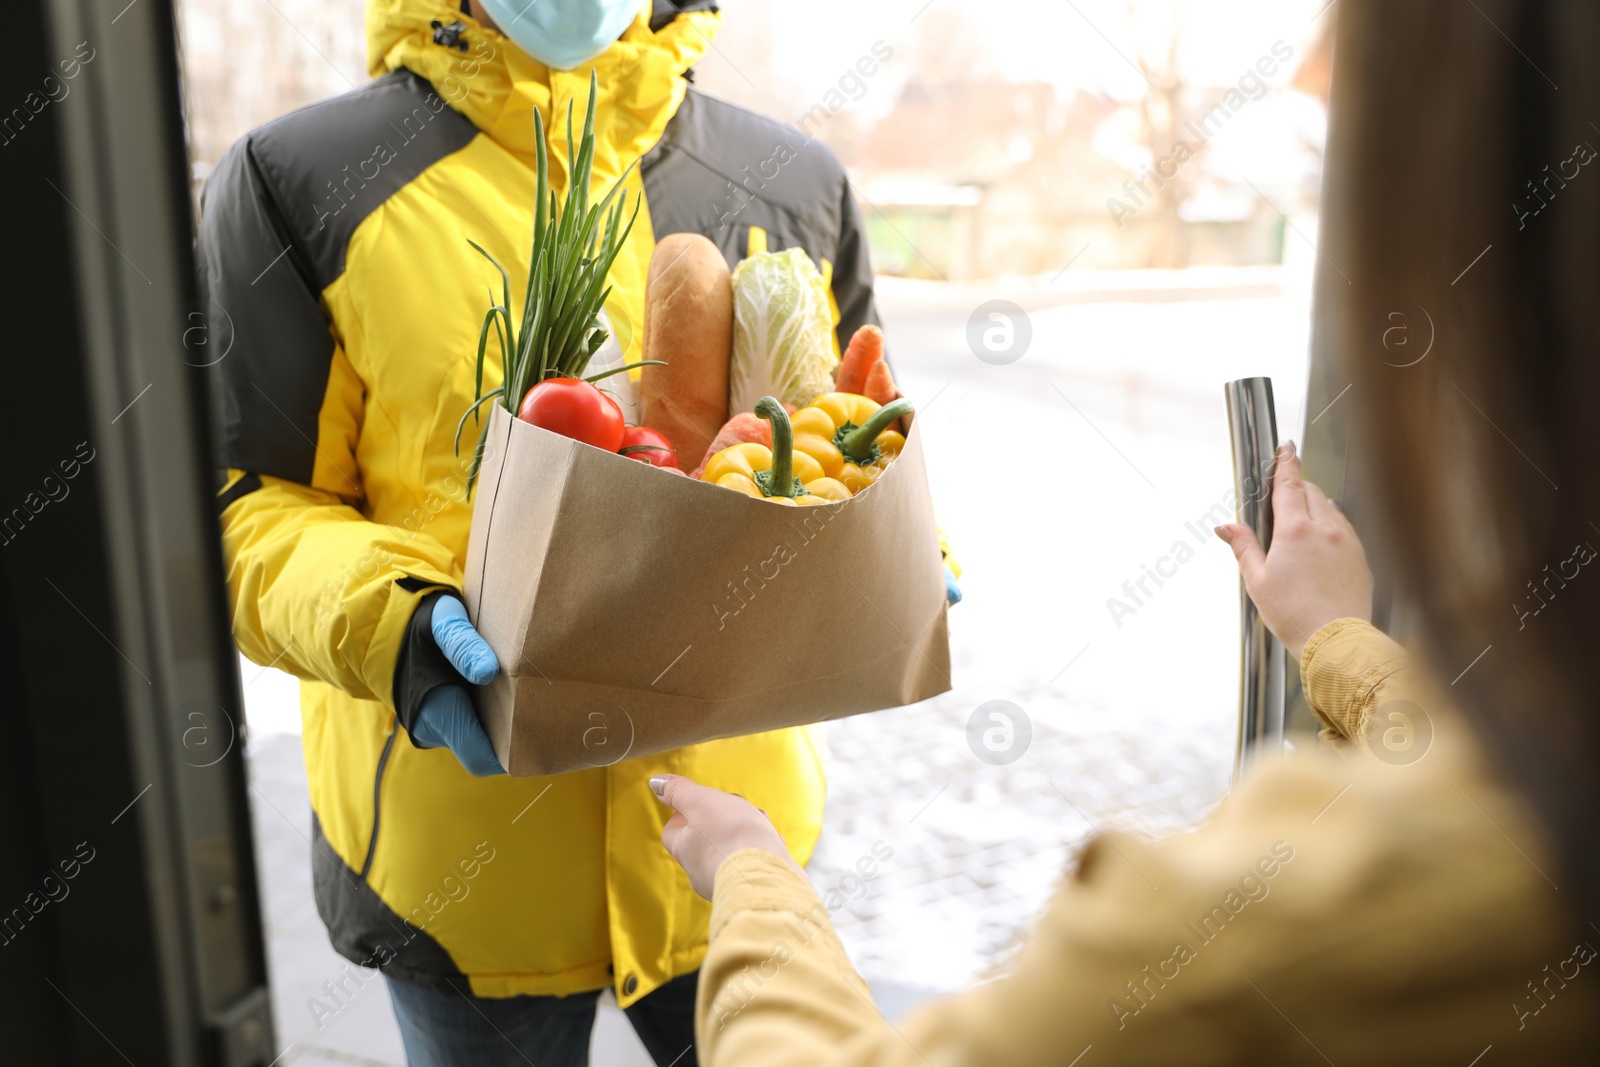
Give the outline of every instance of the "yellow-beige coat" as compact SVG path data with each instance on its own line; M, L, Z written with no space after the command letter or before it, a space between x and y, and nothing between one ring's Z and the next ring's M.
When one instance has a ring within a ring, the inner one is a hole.
M1299 754L1258 770L1199 831L1154 843L1118 833L1095 839L1002 976L966 994L925 1006L894 1026L878 1013L808 882L772 853L746 849L729 855L715 879L712 946L700 975L696 1049L707 1067L928 1067L1351 1065L1480 1067L1592 1062L1600 1014L1600 929L1570 911L1548 840L1525 803L1492 774L1464 723L1435 689L1414 675L1401 648L1364 622L1345 618L1315 633L1301 656L1306 694L1324 723L1354 755Z

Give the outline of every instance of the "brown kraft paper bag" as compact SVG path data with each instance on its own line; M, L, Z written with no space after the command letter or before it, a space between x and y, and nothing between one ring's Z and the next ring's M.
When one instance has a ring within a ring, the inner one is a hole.
M501 662L501 674L475 694L480 716L502 765L513 776L554 775L711 740L844 717L921 701L951 689L944 579L922 448L914 424L902 452L873 486L848 501L816 507L788 507L659 470L522 422L495 405L476 493L463 591L472 620Z

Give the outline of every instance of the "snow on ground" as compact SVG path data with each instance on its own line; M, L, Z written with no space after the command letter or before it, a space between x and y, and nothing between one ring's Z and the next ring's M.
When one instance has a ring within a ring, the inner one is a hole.
M965 338L968 316L991 292L937 305L919 287L890 285L882 295L886 330L902 389L919 403L936 503L964 573L965 601L951 613L954 690L922 705L826 725L833 761L826 831L810 869L818 886L847 898L835 915L847 947L869 981L915 990L959 989L1002 962L1094 828L1118 827L1155 834L1194 824L1228 788L1238 697L1238 584L1230 552L1209 530L1232 517L1224 503L1232 482L1222 385L1233 378L1266 373L1275 380L1280 434L1295 435L1302 421L1308 312L1300 293L1230 299L1079 303L1029 312L1033 340L1020 361L994 367L975 358ZM1014 762L995 766L974 755L967 723L980 704L1010 700L1031 722L1032 743ZM864 886L847 874L877 841L894 853ZM1146 582L1137 604L1123 591L1158 566L1172 576ZM1109 611L1112 596L1133 610Z

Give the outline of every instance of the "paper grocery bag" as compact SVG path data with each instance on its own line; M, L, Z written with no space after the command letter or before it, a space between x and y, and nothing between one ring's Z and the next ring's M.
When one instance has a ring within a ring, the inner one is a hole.
M787 507L651 467L524 423L495 405L474 505L464 592L473 621L500 659L501 674L476 694L481 719L501 762L511 775L548 775L605 765L713 739L753 733L914 703L951 688L942 566L919 434L913 424L902 452L873 486L848 501L817 507Z

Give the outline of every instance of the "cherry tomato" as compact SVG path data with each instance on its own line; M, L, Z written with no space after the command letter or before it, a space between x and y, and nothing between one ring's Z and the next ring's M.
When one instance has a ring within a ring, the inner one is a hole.
M524 397L518 415L521 420L610 452L615 452L621 447L625 427L623 414L617 403L591 383L576 378L551 378L534 385Z
M654 466L666 468L679 468L675 450L671 442L664 434L648 427L627 427L624 431L623 440L620 451L628 457Z

